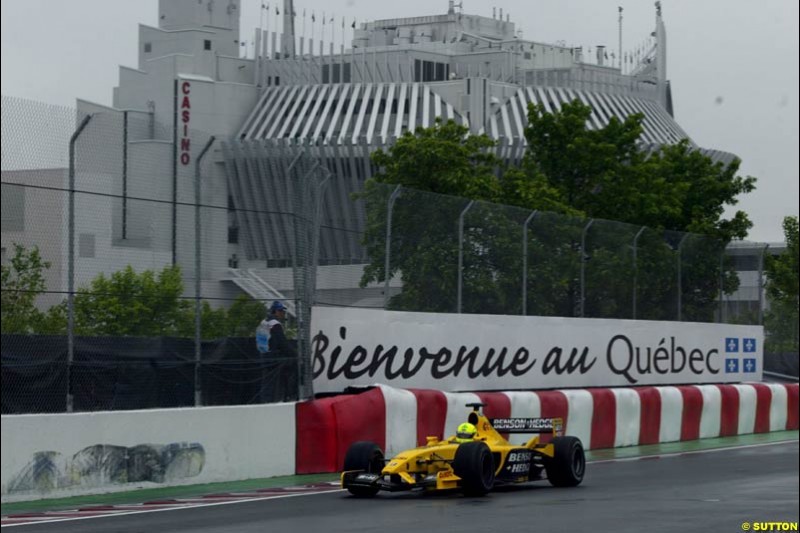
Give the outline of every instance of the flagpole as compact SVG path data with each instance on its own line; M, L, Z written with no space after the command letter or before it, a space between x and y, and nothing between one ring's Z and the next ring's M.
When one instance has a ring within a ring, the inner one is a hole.
M267 33L264 37L264 50L269 49L269 45L266 42L269 35L269 3L266 4L266 8L264 7L264 3L262 2L261 6L261 10L267 13L262 13L266 19ZM270 49L269 53L265 53L264 56L269 59L272 52Z
M620 60L620 70L622 75L624 72L623 70L624 68L622 60L623 55L622 46L623 41L622 40L622 33L623 11L623 7L618 5L618 14L619 12L618 20L618 24L619 40L618 49Z

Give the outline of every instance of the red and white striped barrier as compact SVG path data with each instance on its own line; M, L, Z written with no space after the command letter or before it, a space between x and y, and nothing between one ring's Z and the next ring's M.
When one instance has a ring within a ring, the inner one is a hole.
M297 404L296 420L297 434L297 474L339 471L342 466L344 455L352 442L363 440L375 441L389 457L402 450L424 444L428 435L449 436L467 416L466 403L482 402L486 404L484 411L489 418L526 417L562 417L565 422L565 433L579 437L587 449L609 448L794 429L798 429L798 384L777 384L750 383L733 385L699 385L623 388L576 389L526 392L449 393L434 390L398 389L382 385L358 395L339 396ZM533 435L513 435L512 442L523 442Z

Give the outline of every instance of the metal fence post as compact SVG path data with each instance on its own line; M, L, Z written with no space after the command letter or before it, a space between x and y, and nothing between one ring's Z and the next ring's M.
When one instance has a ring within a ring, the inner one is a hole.
M385 310L388 306L390 278L390 262L391 248L392 226L392 217L394 204L402 189L401 184L396 187L390 196L387 205L387 222L385 248L385 275L384 298L384 303L383 307Z
M594 219L590 219L586 226L583 228L581 238L581 246L580 251L581 255L580 272L580 317L585 317L585 265L586 261L585 246L586 234L594 222Z
M69 147L69 189L68 212L68 286L67 309L67 337L68 345L66 375L67 392L66 401L66 409L68 413L73 411L72 378L71 374L74 358L74 324L75 320L74 313L75 271L75 189L76 182L75 167L75 146L78 138L92 119L92 115L86 115L70 138Z
M720 255L719 268L719 273L718 280L719 286L718 319L718 323L725 323L725 317L724 286L724 250Z
M202 346L201 285L201 214L201 164L204 157L215 141L215 137L211 136L196 159L195 172L195 294L195 351L194 374L194 406L202 406L201 360Z
M637 233L633 241L632 251L633 255L633 284L632 307L632 319L637 319L637 294L638 274L637 251L637 247L638 239L645 230L647 226L643 226Z
M682 236L677 248L677 281L678 285L677 289L677 321L681 321L682 317L682 247L689 234L687 233Z
M764 258L765 254L767 253L770 246L769 244L765 244L759 257L758 286L758 324L763 326L764 320L763 291L764 287L763 280Z
M327 185L333 175L328 169L320 167L327 175L321 183L317 184L316 202L313 226L312 248L310 265L313 273L316 275L316 271L319 253L319 246L321 226L323 196ZM309 294L311 305L315 304L315 294ZM316 282L314 286L314 292L316 289Z
M470 201L463 211L461 213L459 217L459 240L457 280L457 313L461 313L462 309L462 279L463 257L463 235L464 217L469 209L471 208L475 201Z
M127 110L123 112L123 127L122 180L122 238L123 240L127 239L127 222L128 200L127 196L128 182L128 132L129 128L128 113Z
M306 192L311 192L310 181L321 165L317 161L306 171L304 166L294 170L301 157L307 154L305 147L291 162L286 169L287 177L287 186L292 206L293 231L295 238L292 257L295 286L296 315L298 336L297 359L297 393L300 400L313 396L313 384L310 369L310 301L313 295L316 281L316 265L312 264L314 246L312 232L319 231L319 224L312 219L316 205L306 202ZM299 181L299 192L295 189L293 181ZM297 180L292 179L292 172L296 172ZM301 257L301 241L303 249Z
M527 317L527 280L528 258L527 232L529 224L535 217L539 210L534 210L525 221L523 227L523 257L522 280L522 315Z

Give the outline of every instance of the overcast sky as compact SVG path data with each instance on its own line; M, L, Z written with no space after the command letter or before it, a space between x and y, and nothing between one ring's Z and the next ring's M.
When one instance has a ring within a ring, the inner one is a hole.
M749 240L782 241L781 220L786 215L798 216L798 114L798 35L798 0L663 0L663 16L666 24L668 77L672 82L675 118L693 140L703 147L733 152L743 159L741 173L758 177L758 190L742 198L738 207L746 211L755 223ZM137 66L137 24L158 25L158 0L3 0L0 4L2 11L2 94L73 107L76 97L111 105L112 88L118 83L118 65ZM613 51L617 48L617 5L624 7L623 38L626 50L644 41L654 28L655 12L652 1L611 0L463 0L464 12L491 16L492 6L504 9L528 39L588 47L603 44ZM312 9L317 15L316 32L320 31L321 12L336 15L335 29L341 31L341 17L347 17L347 31L354 18L358 21L446 13L447 0L405 0L399 3L381 0L296 0L297 32L302 30L302 10L307 11L306 31L310 34ZM243 38L247 40L259 22L261 0L242 0Z

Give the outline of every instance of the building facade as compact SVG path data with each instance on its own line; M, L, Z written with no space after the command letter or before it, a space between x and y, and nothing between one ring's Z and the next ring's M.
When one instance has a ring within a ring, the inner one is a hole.
M290 228L284 217L262 219L247 212L282 213L288 210L281 167L263 168L251 164L252 150L277 150L289 160L303 152L323 161L331 177L322 200L323 234L320 241L318 288L357 306L380 295L380 287L357 288L366 255L360 240L365 216L347 200L375 171L368 155L392 144L400 135L450 119L496 140L498 153L508 161L518 161L524 153L528 103L536 103L552 111L576 99L593 108L587 127L598 128L634 113L644 114L642 143L647 147L673 143L689 137L675 120L667 69L665 24L657 2L652 43L640 55L619 57L601 45L593 52L521 38L509 17L465 14L450 1L443 15L381 20L359 24L349 49L295 35L292 0L283 1L283 32L257 30L251 57L241 57L240 0L159 0L159 27L140 25L137 68L121 67L111 108L79 100L79 114L94 116L80 142L93 147L99 156L77 172L76 212L93 214L78 217L75 230L93 251L76 255L76 287L99 275L132 265L136 270L180 264L187 282L187 296L194 296L192 280L199 275L203 296L226 299L243 291L258 299L292 295ZM198 155L212 135L216 140L204 161L199 201L204 207L200 234L194 221L195 171ZM720 162L733 161L733 154L696 147ZM204 252L197 271L195 242Z

